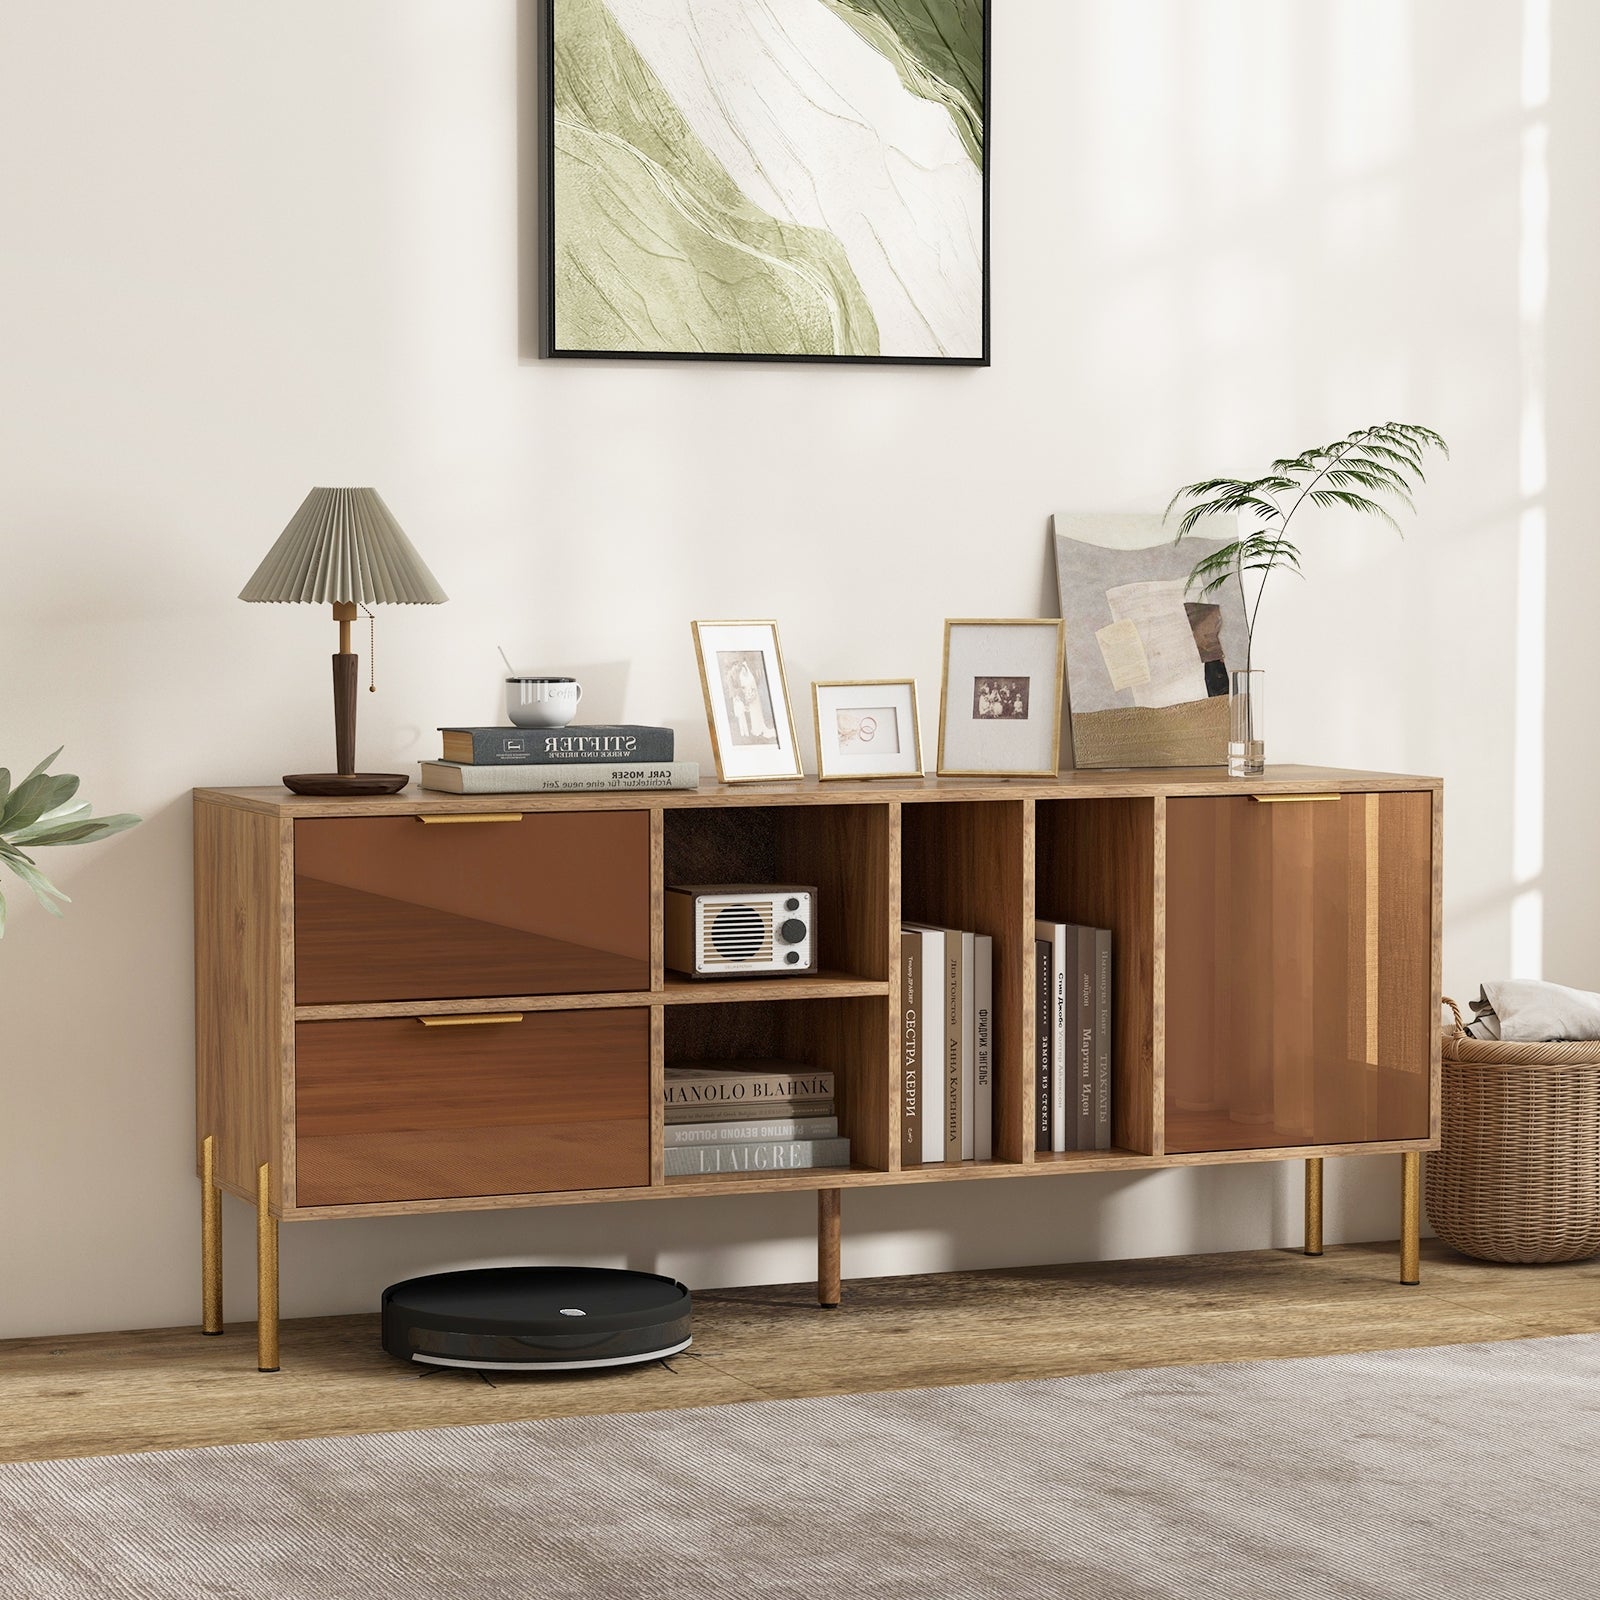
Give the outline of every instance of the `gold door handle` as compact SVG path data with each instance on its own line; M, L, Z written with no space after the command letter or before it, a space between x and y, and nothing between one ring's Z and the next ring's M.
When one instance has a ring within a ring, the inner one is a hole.
M486 1014L435 1015L419 1017L415 1019L425 1027L482 1026L521 1023L524 1019L523 1013L492 1013Z
M1271 804L1315 803L1320 802L1338 802L1344 797L1338 793L1317 793L1313 794L1282 794L1266 795L1252 794L1247 798L1254 803Z
M507 823L516 823L522 819L522 814L517 812L504 813L469 813L417 815L416 820L424 824L433 825Z

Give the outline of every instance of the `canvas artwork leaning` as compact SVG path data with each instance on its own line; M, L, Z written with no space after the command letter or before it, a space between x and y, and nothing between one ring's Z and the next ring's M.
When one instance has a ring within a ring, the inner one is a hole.
M1066 629L1067 692L1074 763L1081 768L1219 765L1227 762L1229 671L1245 666L1246 628L1242 601L1236 588L1228 585L1203 598L1189 590L1188 577L1195 563L1227 542L1232 533L1223 525L1219 540L1191 536L1175 546L1171 527L1157 515L1057 513L1054 519L1059 601Z
M984 0L549 0L548 348L551 355L986 363L988 354L986 119L988 22Z

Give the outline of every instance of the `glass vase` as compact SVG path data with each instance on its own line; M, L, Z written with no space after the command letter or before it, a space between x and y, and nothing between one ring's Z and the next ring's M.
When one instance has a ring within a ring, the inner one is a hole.
M1260 776L1264 771L1264 671L1259 669L1231 671L1229 693L1230 724L1228 754L1229 777Z

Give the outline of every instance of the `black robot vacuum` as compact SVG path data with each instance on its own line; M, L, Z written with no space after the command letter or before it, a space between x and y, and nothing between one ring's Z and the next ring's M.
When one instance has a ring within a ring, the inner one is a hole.
M530 1371L605 1368L659 1359L684 1350L691 1344L691 1293L683 1284L667 1276L627 1270L572 1267L506 1267L456 1271L409 1279L387 1288L382 1296L382 1345L392 1356L438 1366Z

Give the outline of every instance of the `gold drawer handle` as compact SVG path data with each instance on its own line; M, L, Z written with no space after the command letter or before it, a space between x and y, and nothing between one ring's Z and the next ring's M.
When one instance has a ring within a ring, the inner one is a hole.
M489 1014L438 1015L423 1016L416 1019L425 1027L481 1026L520 1023L525 1019L522 1013L495 1013Z
M1312 794L1269 795L1251 795L1247 798L1255 803L1272 804L1316 803L1321 802L1338 802L1344 797L1338 793L1318 793Z
M512 812L508 813L475 813L418 815L415 820L428 825L447 825L497 823L517 823L523 818L521 813Z

